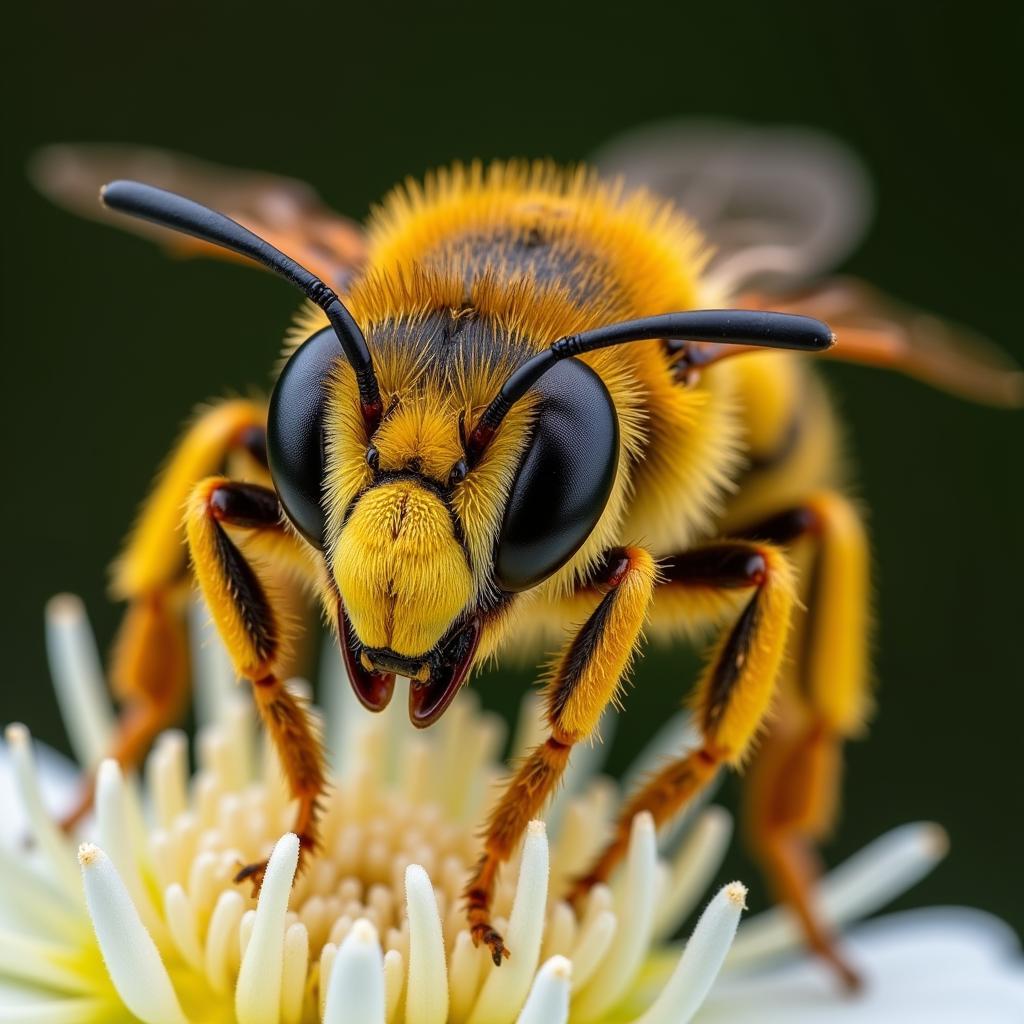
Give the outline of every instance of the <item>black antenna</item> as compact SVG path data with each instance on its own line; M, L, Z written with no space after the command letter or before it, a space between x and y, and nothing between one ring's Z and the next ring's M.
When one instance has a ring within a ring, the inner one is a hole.
M725 309L721 310L699 310L665 314L610 325L562 338L529 359L511 374L497 395L486 408L469 437L467 447L471 462L475 461L493 436L512 405L524 396L548 370L561 360L598 349L636 341L663 339L673 341L718 343L813 352L825 351L835 343L834 335L826 324L810 317L773 312Z
M198 238L254 260L297 286L313 302L325 312L356 377L363 414L371 433L381 418L382 404L370 353L359 327L333 290L312 273L269 243L228 217L180 195L136 181L120 180L105 185L100 192L101 201L110 208Z

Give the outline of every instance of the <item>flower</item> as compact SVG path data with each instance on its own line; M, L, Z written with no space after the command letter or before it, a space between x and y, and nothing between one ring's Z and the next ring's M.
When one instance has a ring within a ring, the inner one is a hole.
M58 695L78 761L97 770L96 810L76 855L46 808L68 791L67 768L17 724L6 729L7 755L23 814L0 850L0 1020L80 1024L140 1020L154 1024L262 1024L316 1021L385 1024L558 1024L565 1021L676 1024L700 1011L702 1020L928 1019L968 1006L971 1020L1015 1019L1024 1000L1024 978L1014 945L997 921L973 912L920 912L875 920L849 935L850 949L868 977L867 995L857 1002L836 996L820 968L797 953L800 938L783 910L768 910L737 928L747 891L738 881L725 886L708 902L682 952L668 940L698 903L717 869L732 828L728 813L715 806L699 807L660 853L650 817L637 816L626 863L612 887L597 886L579 917L557 895L600 846L618 795L615 785L595 775L600 748L583 748L545 822L532 822L521 851L503 873L494 908L514 956L498 969L465 931L459 893L477 851L476 827L500 778L504 725L463 695L440 724L426 734L413 730L399 712L368 716L355 703L336 657L329 657L322 725L337 762L324 818L322 852L297 879L298 839L288 832L289 803L272 750L259 740L251 708L211 636L197 645L197 771L190 775L187 737L174 729L160 736L138 781L101 756L113 721L91 634L80 602L62 596L48 608L48 647ZM825 878L821 891L824 912L837 928L871 912L924 874L943 855L944 837L935 825L899 827ZM231 882L237 866L271 852L258 902ZM514 749L532 742L539 727L538 705L527 702ZM641 761L638 771L685 728L674 720ZM34 839L31 855L14 848L25 828Z

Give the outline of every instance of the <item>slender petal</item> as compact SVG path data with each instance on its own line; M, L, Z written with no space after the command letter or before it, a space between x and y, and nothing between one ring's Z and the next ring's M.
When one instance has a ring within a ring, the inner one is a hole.
M406 902L410 933L406 1024L445 1024L448 1015L449 1001L444 942L434 889L426 872L418 865L410 865L405 874Z
M569 1013L569 1003L572 969L571 961L561 956L555 956L547 961L541 968L536 977L526 1003L517 1020L517 1024L567 1024Z
M288 927L285 936L283 960L281 1007L281 1024L298 1024L301 1019L306 978L309 964L309 936L306 927L300 923L294 923Z
M719 972L735 936L741 913L745 906L747 888L737 881L722 888L702 914L671 978L653 1005L634 1024L684 1024L692 1018L704 1001Z
M253 923L251 935L243 957L235 992L235 1008L239 1024L274 1024L278 1021L281 995L287 906L298 861L299 841L295 834L289 832L277 842L268 863Z
M144 887L139 868L140 860L129 821L128 798L120 766L115 760L108 758L101 762L97 775L96 788L96 811L99 845L110 859L126 887L147 930L158 944L162 945L168 937L166 928Z
M619 1002L639 968L648 946L653 926L657 892L657 856L655 826L651 814L644 812L634 817L621 899L616 900L620 923L602 969L580 993L574 1007L574 1011L583 1022L598 1020Z
M87 905L109 975L119 995L130 1011L147 1024L188 1024L155 942L145 928L124 884L111 861L101 849L91 844L83 844L79 851Z
M529 824L521 861L520 872L505 939L512 956L500 967L490 971L470 1018L470 1024L503 1024L523 1003L528 993L539 957L546 907L549 865L546 832L543 822L534 821Z
M671 936L696 906L712 881L725 855L732 832L732 819L727 811L716 805L703 810L684 840L672 864L667 888L656 913L655 935L659 940Z
M46 636L47 654L55 691L72 750L81 766L92 770L108 750L113 728L114 716L96 643L81 599L72 594L62 594L51 598L46 607Z
M207 979L215 992L225 994L229 991L231 958L231 946L238 947L238 931L245 909L245 900L237 890L230 890L222 893L216 903L207 932L204 956L204 968Z
M835 928L872 913L908 889L929 872L943 857L949 848L946 833L937 825L930 823L911 823L894 829L880 837L823 877L818 890L818 908L823 920ZM741 928L729 958L730 969L801 947L803 934L785 909L777 907L755 916Z
M385 1024L386 996L384 962L376 929L364 918L354 923L348 935L338 950L330 972L324 1016L324 1024Z
M577 945L573 951L572 958L574 967L572 985L574 991L582 989L594 975L602 963L614 939L617 926L617 917L611 910L605 910L598 913L583 932Z
M35 840L44 854L57 882L73 900L80 900L81 884L74 866L72 849L44 806L32 746L31 735L23 724L10 724L4 732L14 769L15 779L23 807Z

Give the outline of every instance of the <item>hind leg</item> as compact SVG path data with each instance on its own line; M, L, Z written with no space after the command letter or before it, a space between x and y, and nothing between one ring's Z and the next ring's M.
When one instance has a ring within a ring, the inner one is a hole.
M832 964L847 987L856 987L860 980L836 949L835 939L815 908L814 889L821 870L817 846L830 829L837 809L843 741L860 730L868 710L866 655L868 634L868 547L861 519L845 497L825 491L743 532L748 536L788 545L807 544L810 548L810 572L804 588L806 612L799 617L794 635L791 679L783 706L749 772L745 808L746 830L752 851L762 866L777 898L786 903L798 918L810 947Z

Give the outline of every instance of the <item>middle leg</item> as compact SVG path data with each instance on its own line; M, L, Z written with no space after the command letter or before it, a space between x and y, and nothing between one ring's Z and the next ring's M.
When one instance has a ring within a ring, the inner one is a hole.
M701 736L700 747L666 763L629 799L620 814L613 837L589 871L576 882L570 897L577 903L595 884L606 881L627 850L633 817L644 811L651 813L657 826L668 822L687 805L714 776L723 764L738 766L744 760L771 707L788 635L795 595L792 567L779 549L769 544L720 540L662 561L658 593L668 589L702 618L710 612L716 617L728 608L740 606L733 623L716 644L694 696L694 714Z

